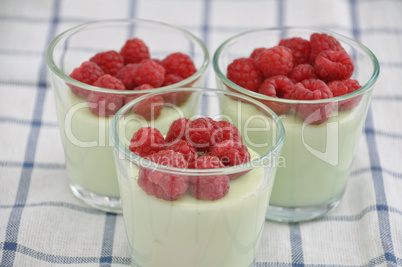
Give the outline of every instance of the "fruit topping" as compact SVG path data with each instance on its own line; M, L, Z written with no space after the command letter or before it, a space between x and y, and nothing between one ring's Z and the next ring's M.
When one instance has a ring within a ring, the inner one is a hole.
M74 69L72 73L69 76L74 79L78 81L86 84L93 85L99 77L103 76L105 74L103 70L95 63L88 61L86 61L82 63L80 67ZM90 92L89 90L83 89L79 87L71 85L69 85L71 89L74 94L81 98L86 98Z
M142 127L136 132L134 134L130 142L129 149L134 153L142 157L148 156L158 152L165 148L165 142L163 137L159 130L155 128L149 127Z
M164 200L173 201L178 199L186 192L188 185L188 177L185 175L181 175L162 172L149 168L150 169L141 167L139 172L138 185L149 195L153 195ZM158 164L182 169L187 167L187 163L182 154L171 150L162 150L145 158Z
M98 53L90 59L90 61L96 63L106 74L115 75L118 71L124 67L124 61L123 57L117 52L112 50L110 51L102 52Z

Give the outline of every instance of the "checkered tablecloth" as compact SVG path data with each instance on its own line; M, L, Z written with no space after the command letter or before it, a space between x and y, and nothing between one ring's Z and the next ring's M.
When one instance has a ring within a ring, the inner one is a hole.
M130 264L129 253L122 216L96 211L82 204L70 193L56 117L54 99L47 76L44 52L50 41L59 33L75 25L94 20L113 18L139 18L163 21L189 30L204 41L212 54L220 43L234 34L257 27L294 26L315 26L335 31L361 41L375 53L381 65L381 73L375 90L363 133L359 142L351 176L343 201L333 213L321 219L307 223L285 224L266 222L257 261L257 267L276 266L402 266L402 24L402 1L396 0L206 0L141 0L133 1L75 0L0 0L0 266L126 266ZM206 87L215 87L213 68L209 67Z

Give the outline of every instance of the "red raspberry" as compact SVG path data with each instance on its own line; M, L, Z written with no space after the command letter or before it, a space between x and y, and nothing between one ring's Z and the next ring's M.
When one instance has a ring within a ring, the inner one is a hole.
M282 46L276 46L261 52L254 60L257 68L261 71L264 77L269 77L277 75L286 75L290 72L293 67L293 58L291 50L289 48Z
M179 106L185 103L191 95L191 93L189 92L184 92L176 91L178 92L167 93L163 94L164 99L165 103L169 103L176 106ZM179 82L183 80L184 80L184 78L178 75L174 74L168 74L165 76L165 80L163 86L168 86Z
M168 86L179 82L183 80L184 80L184 78L176 74L166 74L163 86Z
M189 192L198 199L207 200L216 200L224 197L228 193L230 185L229 184L229 177L226 175L219 175L215 176L189 176ZM192 165L193 169L208 169L223 168L224 166L217 157L207 155L198 158Z
M226 166L233 166L245 163L250 161L250 153L248 152L248 148L244 145L238 142L234 142L233 140L226 140L211 147L209 155L218 157L222 162Z
M349 78L352 76L354 69L354 64L352 59L345 50L339 51L332 51L328 50L330 51L325 51L321 53L316 57L315 64L315 70L319 77L325 81L341 80Z
M103 71L98 65L94 63L89 61L86 61L82 63L80 67L74 69L72 73L69 76L74 79L78 81L86 84L93 85L94 83L97 79L105 74ZM83 89L79 87L68 84L74 94L81 98L86 98L90 92L89 90Z
M144 90L153 89L155 88L148 84L143 84L141 85L136 87L132 90L138 91L139 90Z
M161 65L162 60L156 58L152 58L153 61Z
M258 55L259 57L259 53L260 54L264 51L268 49L264 47L262 47L254 49L250 56L251 59L255 60Z
M136 93L137 94L127 95L126 95L124 100L124 104L126 104L139 97L145 95L145 92L144 94ZM135 92L141 90L146 90L155 88L153 87L148 84L143 84L143 85L133 88L134 93Z
M118 79L122 81L125 86L126 89L128 90L132 90L136 85L134 79L134 74L139 64L128 64L123 67L123 68L119 70L115 76Z
M341 81L335 81L328 83L328 86L332 92L334 97L345 95L361 88L361 86L357 80L349 79ZM344 100L339 102L338 106L338 110L341 111L349 110L358 105L362 97L361 94L350 99Z
M190 164L190 168L195 169L209 169L224 168L225 166L218 157L209 155L203 155L205 156L198 157L195 161Z
M107 74L114 76L118 71L124 67L124 60L123 58L118 52L114 51L107 51L105 52L97 53L96 55L91 58L90 57L90 61L95 63Z
M172 122L166 135L165 141L167 142L165 143L169 143L176 140L185 140L186 131L191 121L190 119L184 118L180 118Z
M94 114L103 117L105 117L113 115L123 106L124 102L124 96L115 94L91 91L89 94L87 99L90 111ZM94 84L95 86L108 89L121 90L125 90L124 84L119 80L108 74L107 74L100 77Z
M306 40L299 37L293 37L295 38L283 39L279 42L279 46L284 46L288 48L292 51L294 65L309 63L310 51L311 51L310 42L309 40Z
M145 99L139 102L133 106L133 112L138 115L143 117L146 121L156 120L160 115L164 105L164 100L162 96L163 95L153 95L155 96L148 97ZM148 84L144 84L133 89L136 90L146 90L154 88ZM138 94L140 95L126 97L127 102L127 100L131 101L133 99L127 99L128 98L136 98L142 96L142 95Z
M123 83L118 79L108 74L105 74L97 79L94 83L94 86L100 87L102 88L120 90L124 90L126 89Z
M212 144L216 144L226 140L232 140L236 142L242 143L242 137L240 132L236 126L235 126L231 123L227 121L217 121L213 124L215 124L215 129L212 135Z
M288 77L293 81L291 82L296 83L306 79L317 79L318 77L313 66L309 64L300 64L296 66L292 69L292 70L288 75Z
M292 99L303 100L312 100L325 99L333 97L333 95L331 91L326 84L322 80L316 79L308 79L298 83L294 85L291 97ZM328 120L332 112L333 108L333 103L324 103L316 104L312 103L310 104L301 104L297 106L296 110L300 117L308 123L311 124L320 124Z
M154 61L150 59L147 59L142 61L137 68L134 73L134 80L137 85L148 84L156 88L162 86L164 79L165 75L165 71L164 67Z
M210 150L209 155L218 157L222 163L226 166L232 166L239 165L244 163L249 162L251 157L246 146L238 142L235 142L231 140L227 140L220 143L214 145ZM237 173L229 174L229 180L233 180L243 175L249 171L244 171Z
M189 164L193 162L197 159L198 155L196 150L191 143L185 140L179 140L176 142L174 142L167 146L166 149L167 150L173 150L173 151L181 153Z
M303 80L303 81L296 84L292 91L290 95L292 99L303 100L313 100L324 99L333 97L333 95L331 91L326 84L322 81L318 79L310 79L306 80Z
M290 94L293 87L293 83L287 76L281 75L277 75L269 78L265 79L260 88L258 92L265 95L270 96L288 99L290 98Z
M258 93L268 96L276 98L283 98L288 99L290 98L290 94L293 88L293 84L291 80L287 77L283 75L277 75L266 79L262 84L259 89ZM280 115L288 113L291 107L290 105L285 103L274 101L264 100L260 100L264 104L277 114Z
M313 33L310 37L310 44L311 48L310 59L310 64L314 65L316 57L322 52L325 51L329 50L336 51L344 50L341 44L333 37L324 33Z
M134 133L130 143L129 149L134 153L142 157L146 157L162 150L165 148L165 142L163 137L159 130L155 128L149 127L141 127L138 131Z
M242 87L255 92L257 91L263 79L261 72L257 68L253 60L249 58L240 58L235 60L227 67L227 78L236 84Z
M169 74L175 74L180 76L184 78L187 78L191 76L197 71L195 66L192 60L188 55L178 52L169 55L161 61L161 65L166 69L166 73Z
M153 169L141 168L139 172L138 185L149 195L153 195L164 200L173 201L181 197L186 191L188 187L188 176L161 172ZM147 157L147 159L158 164L178 168L187 168L187 163L182 154L171 150L163 150Z
M120 53L124 59L124 64L135 63L140 63L142 60L151 58L150 57L149 50L145 43L140 39L136 38L132 38L134 39L127 40L123 47L121 49Z
M192 121L189 124L185 134L186 139L191 142L198 152L207 152L212 144L212 136L215 129L216 131L214 120L208 117L203 117Z

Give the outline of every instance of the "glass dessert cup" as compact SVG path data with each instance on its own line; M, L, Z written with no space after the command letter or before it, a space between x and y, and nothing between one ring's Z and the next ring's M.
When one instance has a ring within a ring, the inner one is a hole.
M278 168L266 217L269 220L285 222L297 222L310 220L324 215L333 210L340 203L346 188L358 142L368 110L373 89L379 73L379 64L374 54L366 47L358 42L336 33L320 29L310 28L273 28L249 31L232 37L219 46L213 57L213 65L216 75L218 88L235 92L249 96L265 104L278 114L284 126L286 134L286 139L282 152L284 164ZM309 40L310 35L317 32L324 33L335 37L354 60L354 72L351 78L360 82L361 88L346 95L320 100L295 100L272 97L248 90L237 85L227 78L227 67L235 58L248 57L255 48L276 46L282 38L300 37ZM307 117L300 115L306 109L312 114ZM235 114L237 110L228 108L227 114Z
M98 116L91 113L85 98L80 98L72 92L71 87L86 92L97 92L111 95L125 97L129 96L134 98L153 91L152 89L138 91L130 90L116 90L106 89L82 83L69 77L70 73L82 63L97 53L112 50L119 51L127 39L139 38L145 42L149 49L153 58L162 59L171 53L180 52L184 53L191 57L197 70L193 75L177 83L162 88L169 89L181 87L204 86L204 73L209 63L209 55L207 49L201 40L185 30L166 24L152 21L132 19L134 20L107 20L88 23L74 27L57 36L48 47L46 57L56 104L58 119L66 161L66 167L69 175L71 190L76 197L90 206L104 211L121 213L120 195L113 155L113 149L109 142L109 126L112 116ZM165 123L161 120L156 120L155 123ZM188 105L186 101L181 106Z
M130 139L140 127L156 127L164 137L168 131L168 127L156 125L151 121L145 124L137 120L137 115L133 114L132 109L148 98L164 94L164 89L137 99L124 106L113 118L110 128L110 137L113 144L122 200L123 213L133 266L139 267L170 266L174 267L205 266L235 267L253 266L265 220L265 216L275 175L276 168L275 164L283 144L284 138L283 126L277 116L264 105L248 97L225 91L196 88L187 90L191 95L193 107L185 110L174 106L164 106L161 115L173 112L180 114L179 118L195 119L201 117L209 117L215 120L224 120L234 123L243 136L243 144L247 146L251 156L251 161L236 166L213 169L174 168L157 164L139 156L129 150ZM139 184L144 169L162 176L173 175L184 179L213 177L225 175L242 174L236 179L230 181L230 187L226 196L216 200L198 200L187 190L179 199L170 201L146 193ZM249 108L249 119L242 120L243 113L235 114L240 118L233 118L222 115L223 106L227 104L227 100L241 103ZM254 132L263 133L265 139L255 140ZM256 121L265 123L264 127L259 128L254 125ZM173 122L172 117L165 117L169 125ZM203 99L208 101L208 106L202 105Z

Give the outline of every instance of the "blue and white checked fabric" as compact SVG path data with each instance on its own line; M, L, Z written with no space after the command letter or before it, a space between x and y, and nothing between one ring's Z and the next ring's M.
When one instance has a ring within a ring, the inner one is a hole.
M94 210L80 203L70 192L55 112L55 106L47 75L44 50L55 35L75 25L94 20L110 18L141 18L162 21L185 28L204 40L212 54L220 43L234 34L257 27L292 26L314 26L336 31L363 42L377 55L381 65L381 74L377 84L363 134L360 139L351 177L342 203L333 213L321 219L307 223L285 224L266 222L257 262L257 267L280 266L402 266L402 126L400 122L402 99L402 1L394 0L231 0L139 0L135 1L79 0L0 0L0 266L126 266L130 264L129 254L122 217ZM209 68L206 87L215 87L213 69Z

